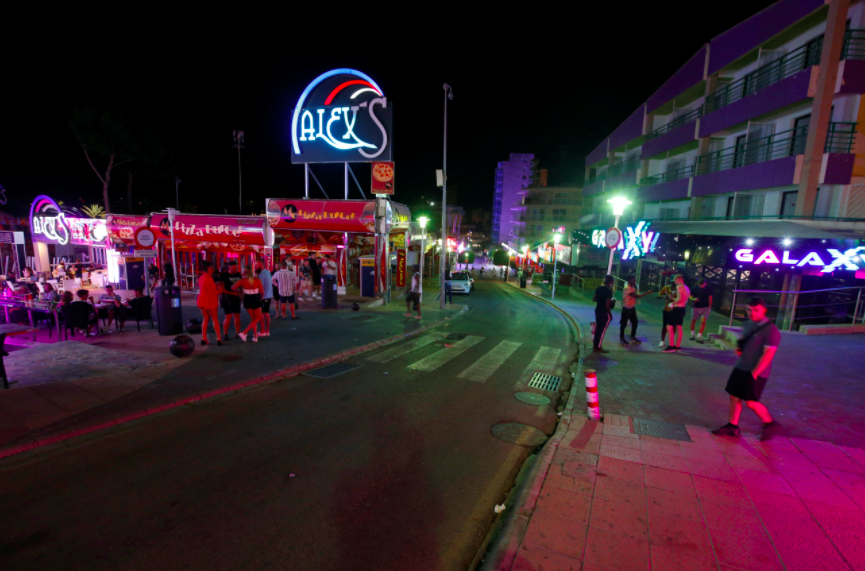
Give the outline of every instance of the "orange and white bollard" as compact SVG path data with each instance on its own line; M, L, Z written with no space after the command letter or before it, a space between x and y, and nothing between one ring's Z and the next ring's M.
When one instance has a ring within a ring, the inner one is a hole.
M597 383L597 376L595 370L587 369L585 372L585 377L586 391L588 410L588 418L591 420L600 421L599 401Z

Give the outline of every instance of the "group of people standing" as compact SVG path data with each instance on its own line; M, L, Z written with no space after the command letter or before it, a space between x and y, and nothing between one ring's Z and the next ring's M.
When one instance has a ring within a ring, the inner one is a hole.
M320 264L311 255L300 264L299 272L290 259L281 262L277 273L271 274L262 259L256 260L253 266L248 266L240 273L237 261L232 260L217 274L213 265L208 262L202 262L203 272L199 278L199 292L197 304L202 312L202 345L208 345L207 331L208 325L212 321L218 345L230 340L229 329L233 321L237 337L246 343L251 332L253 342L258 342L259 338L270 336L271 322L270 310L276 287L276 317L286 320L286 308L290 309L291 319L299 319L296 315L299 301L320 299L321 275L336 275L337 267L329 255L325 255ZM240 329L241 306L249 313L251 322L244 330ZM218 310L221 306L225 316L223 323L219 323Z

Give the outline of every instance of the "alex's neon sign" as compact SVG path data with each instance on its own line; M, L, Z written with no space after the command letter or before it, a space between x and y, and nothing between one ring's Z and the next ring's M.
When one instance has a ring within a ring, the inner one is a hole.
M292 146L292 162L299 163L330 162L362 162L371 159L391 160L391 138L392 109L382 91L372 78L360 71L342 68L333 70L321 75L308 85L297 102L292 118L291 130Z
M641 221L635 226L625 226L622 238L616 248L622 251L621 256L621 260L626 260L641 257L655 251L658 240L661 234L653 231L649 231L650 222ZM594 229L591 238L592 244L599 248L607 248L604 240L606 233L605 229Z
M828 248L823 251L812 251L796 254L788 250L781 251L780 256L773 249L767 249L757 252L752 248L741 248L735 251L734 257L738 262L756 265L776 265L803 268L809 266L821 267L821 273L829 273L839 270L855 271L861 269L863 261L862 256L865 252L865 246L854 247L843 252L837 249Z

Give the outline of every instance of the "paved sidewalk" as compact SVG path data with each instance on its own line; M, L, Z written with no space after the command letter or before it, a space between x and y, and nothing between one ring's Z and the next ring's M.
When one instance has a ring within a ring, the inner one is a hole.
M699 344L684 337L682 353L665 354L658 348L661 326L661 304L653 295L643 298L638 305L639 324L638 337L644 340L644 344L623 346L618 343L620 310L616 308L604 344L609 354L592 354L589 323L594 320L594 306L589 297L558 295L554 303L577 318L583 330L584 367L597 370L601 412L715 428L727 422L729 397L723 388L736 360L734 352L721 349L709 343ZM782 435L808 439L823 440L846 446L861 446L865 439L865 393L862 389L862 370L858 357L865 349L865 335L842 335L808 336L795 332L782 332L782 342L773 364L773 370L762 400L783 426ZM748 410L744 410L741 420L742 431L753 433L759 432L759 420ZM716 333L719 325L727 325L729 319L713 312L705 332ZM541 296L541 289L530 285L527 291Z
M519 571L622 571L783 570L865 570L865 450L811 440L778 438L762 443L753 438L731 439L712 436L704 427L688 426L691 443L634 434L632 418L607 413L604 424L575 417L554 456L520 545L498 568Z
M5 360L12 388L0 391L0 446L36 441L107 420L133 416L188 396L205 394L332 355L400 335L408 334L456 314L464 308L466 300L460 300L443 311L429 301L423 305L423 320L404 318L405 304L399 299L390 304L354 312L344 303L338 311L315 311L311 304L301 304L298 321L272 319L271 336L263 338L257 343L243 343L231 333L233 340L221 346L198 346L201 335L191 335L197 344L192 357L178 359L169 353L168 344L172 337L162 337L143 325L140 334L133 324L124 334L112 333L86 340L80 336L60 343L37 343L28 348L16 347ZM201 317L197 309L184 305L184 318ZM242 328L249 322L249 316L242 315ZM208 337L214 341L212 329Z

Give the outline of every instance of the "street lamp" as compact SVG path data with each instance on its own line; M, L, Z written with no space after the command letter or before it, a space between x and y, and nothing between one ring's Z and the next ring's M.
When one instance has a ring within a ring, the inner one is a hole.
M425 250L426 229L426 225L430 218L424 216L417 218L423 232L422 235L422 241L420 261L420 273L419 296L422 302L423 282L423 278Z
M447 183L447 110L448 100L453 100L453 93L451 88L446 82L443 86L444 92L444 144L443 149L442 190L442 239L445 239L445 246L447 243L447 197L446 193ZM445 310L445 270L440 257L440 309Z
M238 214L242 214L242 188L241 165L241 149L244 148L244 132L241 130L234 130L233 135L235 144L231 148L237 148L238 154L238 172L239 194L239 206L240 210Z
M555 243L554 248L554 264L553 281L551 299L554 300L555 298L555 294L557 278L557 249L556 247L561 239L561 234L555 233L553 237Z
M632 204L631 201L623 197L616 197L608 200L607 202L611 204L613 208L613 212L615 219L614 226L618 232L618 226L620 218L623 214L626 206ZM610 247L610 255L608 264L607 275L612 273L613 258L616 247ZM618 234L621 240L621 233L619 230Z

